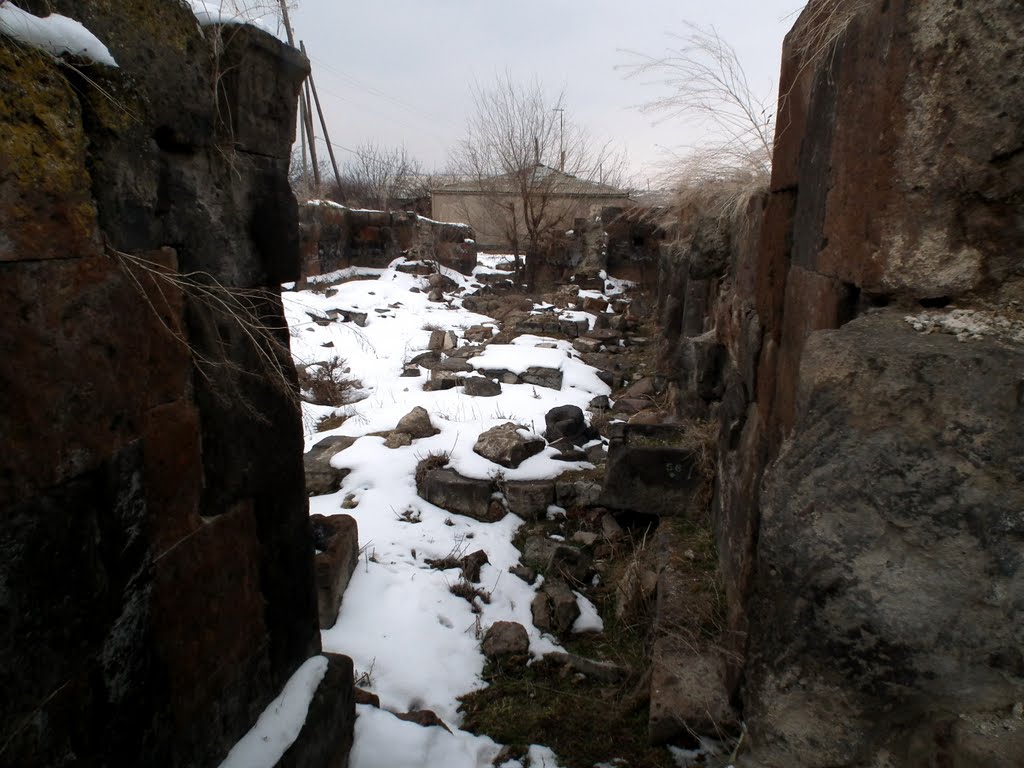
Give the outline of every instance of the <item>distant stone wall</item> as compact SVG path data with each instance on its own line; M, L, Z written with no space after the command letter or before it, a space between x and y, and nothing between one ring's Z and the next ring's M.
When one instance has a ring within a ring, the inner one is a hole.
M667 366L678 387L679 413L719 421L718 479L712 511L729 613L731 676L748 730L740 763L760 766L977 765L1013 764L1024 751L1024 729L1011 708L1024 698L1024 586L1024 479L1020 382L1024 379L1024 261L1019 254L1024 238L1024 92L1017 81L1024 66L1024 9L1015 0L970 4L947 0L875 0L849 4L812 0L785 42L771 186L736 218L688 213L678 242L664 254L659 294Z
M592 276L604 271L617 278L629 280L650 288L654 287L659 275L659 258L666 241L666 231L659 225L657 211L648 208L630 204L626 206L605 206L594 216L575 219L571 228L553 238L534 265L527 264L527 275L536 286L546 286L566 281L576 274Z
M21 767L67 765L179 767L217 765L301 663L320 649L295 379L277 285L298 276L297 206L286 182L297 95L309 65L298 53L252 27L200 28L186 5L162 0L128 0L114 4L51 0L34 4L78 19L107 44L121 68L70 67L0 36L0 347L0 429L6 444L0 460L0 764ZM243 295L257 324L247 329L212 307L227 294L215 288L213 302L183 275L202 272ZM276 356L276 378L267 375L267 352ZM253 327L264 340L258 349L246 341Z
M327 201L311 201L300 205L302 276L307 277L327 273L352 266L385 267L395 259L403 256L413 260L434 261L467 275L471 274L477 263L477 250L473 231L468 225L439 222L407 212L352 209Z

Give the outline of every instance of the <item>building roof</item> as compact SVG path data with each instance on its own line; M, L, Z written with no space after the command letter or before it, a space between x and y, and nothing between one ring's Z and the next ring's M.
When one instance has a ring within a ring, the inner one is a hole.
M562 194L567 195L597 197L628 197L628 192L609 185L580 178L542 164L538 164L529 169L533 174L533 184L542 185L554 195ZM480 179L464 179L432 189L431 193L464 193L468 194L488 192L503 192L512 193L515 188L516 171Z

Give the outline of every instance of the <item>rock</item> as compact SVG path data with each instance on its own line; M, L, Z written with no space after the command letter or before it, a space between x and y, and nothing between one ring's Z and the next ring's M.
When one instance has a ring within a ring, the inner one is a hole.
M550 630L558 634L566 634L570 632L576 620L580 615L580 610L573 592L564 581L548 578L541 589L541 594L545 594L550 606Z
M464 394L479 397L491 397L500 395L502 391L501 384L483 376L472 376L464 379Z
M588 407L592 410L603 411L610 410L611 404L608 395L599 395L591 399Z
M526 657L529 652L529 637L526 629L520 623L505 621L497 621L489 627L482 642L482 650L486 658L494 661L514 657Z
M546 593L542 591L538 591L531 602L531 616L532 622L536 628L544 632L553 632L553 627L550 602Z
M426 368L431 369L442 361L443 355L437 351L428 351L418 354L409 360L409 365L414 365Z
M660 425L674 422L671 414L666 411L656 408L648 408L632 415L628 418L627 423L633 425Z
M483 565L490 563L487 554L482 550L478 550L461 558L461 568L464 578L471 583L479 583L480 579L480 572Z
M567 337L575 339L589 330L589 323L586 319L574 320L563 320L559 321L559 331Z
M641 559L635 559L628 563L615 588L615 604L616 616L620 619L627 619L632 621L647 616L652 607L658 585L658 573L650 569L647 563Z
M405 365L401 374L401 377L411 378L415 377L416 378L420 377L421 373L419 367L415 365Z
M481 433L474 446L474 452L495 463L508 468L516 468L526 459L542 451L545 446L544 440L538 436L522 433L528 431L510 421Z
M536 568L542 572L547 569L556 550L561 546L565 545L542 534L528 536L523 545L522 561L527 565Z
M573 340L572 345L575 350L581 353L594 353L599 352L603 345L603 342L597 339L581 337Z
M359 551L357 522L351 516L342 514L327 516L316 514L310 516L310 525L315 547L319 552L314 555L319 620L321 629L328 629L334 626L345 590L358 563Z
M608 307L608 302L605 298L589 297L583 297L583 304L582 308L584 312L599 313L603 313Z
M590 571L592 558L577 547L553 540L541 535L535 535L527 538L523 548L522 560L526 565L537 568L547 576L560 574L581 583L585 582Z
M606 540L613 543L619 541L625 535L623 530L611 513L605 513L601 519L601 523L602 533Z
M505 369L481 369L477 371L485 377L489 379L497 379L500 383L509 384L514 384L521 383L518 375Z
M657 393L654 377L646 376L633 382L622 395L623 398L632 399L648 399L653 398Z
M596 465L605 461L607 457L607 452L603 444L597 443L586 449L586 457L589 462Z
M473 479L462 476L453 470L444 468L427 471L417 478L417 491L420 497L444 509L485 522L494 522L504 517L507 512L502 505L492 505L493 483L489 480Z
M274 768L305 768L309 766L332 766L345 765L354 740L355 707L356 699L353 683L353 663L349 657L331 653L322 653L327 660L327 669L310 701L306 716L298 735L276 764Z
M561 390L563 375L561 370L535 366L531 366L519 377L522 383L558 390Z
M569 669L582 674L599 682L610 684L618 683L629 677L631 669L609 662L597 661L576 655L563 652L550 652L545 654L542 659L563 665Z
M413 439L419 439L429 437L438 434L439 430L434 427L431 421L430 416L426 409L420 406L416 406L407 414L401 418L396 426L395 432L407 433Z
M474 370L464 357L456 353L446 357L432 366L432 371L436 373L442 372L455 373L468 373Z
M653 425L623 425L610 444L601 503L615 508L636 510L661 515L675 515L686 514L692 500L706 489L707 479L700 469L700 444L690 437L687 427L676 425Z
M393 431L387 434L384 444L385 448L394 449L411 445L412 441L412 436L405 432Z
M567 439L577 445L582 445L594 438L594 433L587 425L582 409L574 405L564 405L550 409L545 416L545 422L546 426L545 437L550 444L562 439Z
M506 481L503 486L503 491L509 511L527 520L538 519L544 516L548 507L555 502L554 482L550 480L529 480L525 481Z
M517 565L510 567L509 572L525 582L532 585L536 579L537 574L535 570L523 565Z
M731 706L726 685L726 665L719 655L710 652L699 654L684 651L672 653L655 653L652 663L649 720L649 740L652 745L674 743L681 739L691 738L694 733L727 733L735 730L739 724L738 716Z
M649 400L622 397L616 400L612 408L612 413L630 415L638 413L650 407L651 403Z
M346 468L339 469L331 466L330 462L333 457L353 444L357 438L348 436L329 436L315 444L308 452L303 455L303 461L305 473L306 493L311 496L328 494L336 492L340 487L343 480L349 474L350 470Z
M608 328L597 328L587 333L585 338L599 343L607 347L617 347L622 337L620 331L615 330ZM607 323L607 316L600 316Z
M432 330L430 336L428 343L428 351L445 351L453 349L457 347L457 337L453 331L436 330Z
M454 375L445 373L446 374L432 375L430 379L423 384L423 392L442 391L455 388L460 384L460 379Z
M438 726L451 733L450 729L436 713L431 710L425 709L411 711L406 713L396 713L395 715L398 719L414 723L423 727L429 727Z
M354 323L357 327L366 327L368 317L367 313L361 312L350 311L345 313L344 312L345 321Z
M476 343L483 343L489 341L494 334L495 330L492 326L477 325L469 328L464 332L464 338L468 341Z
M555 484L556 496L556 503L560 506L567 509L575 506L588 507L597 504L602 489L600 484L591 481L577 480L557 480Z
M358 687L354 687L354 694L355 704L360 704L372 706L379 709L380 707L380 701L378 695Z
M800 370L799 418L763 489L757 565L758 577L751 606L751 646L745 702L758 732L780 746L779 756L798 755L804 764L853 765L856 755L876 754L892 740L905 738L904 723L928 733L947 722L929 703L942 700L950 712L991 712L1024 698L1024 658L1021 653L1019 607L1024 599L1024 431L1022 424L1024 346L993 338L961 342L949 334L918 334L904 321L902 312L880 312L861 317L838 330L816 332L809 337ZM813 727L803 719L838 701L844 705Z
M571 538L572 541L583 546L591 546L598 540L598 535L592 532L582 531L576 531Z

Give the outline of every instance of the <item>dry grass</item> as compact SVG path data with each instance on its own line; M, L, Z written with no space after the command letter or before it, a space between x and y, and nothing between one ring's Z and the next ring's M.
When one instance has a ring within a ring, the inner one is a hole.
M734 233L746 233L759 222L759 217L751 216L751 201L768 193L770 176L767 172L742 163L742 158L734 158L720 149L708 149L690 154L672 174L674 192L668 210L669 224L678 223L684 233L697 219L716 222L719 230ZM739 165L728 165L735 160Z
M425 477L428 472L445 467L449 463L450 455L446 452L432 452L418 462L415 473L416 488L421 488Z
M812 66L817 61L833 52L836 44L855 17L870 5L869 0L809 0L801 16L801 22L794 32L796 51L802 61L802 68Z
M470 603L473 612L478 614L482 612L482 607L475 601L479 599L483 603L488 605L491 601L491 592L483 589L473 584L464 578L460 578L457 582L449 587L449 591L453 594L464 599Z
M347 403L358 383L346 375L345 361L340 358L334 358L328 361L321 362L308 366L301 371L299 377L301 388L309 395L304 395L310 402L321 405L340 406Z

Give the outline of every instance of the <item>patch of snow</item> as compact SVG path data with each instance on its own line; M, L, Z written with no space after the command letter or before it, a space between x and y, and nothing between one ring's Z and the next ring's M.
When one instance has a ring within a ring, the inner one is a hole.
M925 311L916 315L904 316L905 321L917 331L925 333L939 332L953 335L960 341L976 340L986 337L1002 338L1024 343L1024 321L993 310L955 309Z
M580 611L580 615L573 624L572 633L597 632L602 632L604 628L602 619L593 603L581 593L574 591Z
M556 505L548 505L546 512L546 520L553 521L560 518L567 518L567 512L563 507Z
M105 45L80 22L59 14L51 14L45 17L39 17L20 9L8 1L0 3L0 33L22 43L45 51L55 56L67 54L84 57L96 63L113 67L119 66Z
M271 702L260 716L256 724L233 748L219 768L273 768L298 736L305 722L312 697L327 671L328 663L326 656L318 655L309 659L301 665L287 682L279 696Z
M427 348L432 328L459 331L495 321L464 309L459 293L453 293L450 305L428 301L424 278L398 271L401 258L384 269L371 270L376 280L355 280L334 285L332 297L317 291L285 291L282 296L296 363L310 364L329 357L342 358L369 397L341 409L349 417L336 430L312 434L317 418L339 409L303 404L308 448L330 434L356 437L355 444L333 457L332 465L350 470L337 493L309 498L310 513L351 514L358 521L362 558L346 591L335 626L322 632L323 649L349 655L385 709L400 712L422 708L434 710L453 730L460 726L459 697L486 685L482 678L485 659L479 647L483 631L496 621L515 621L526 627L533 658L561 649L556 640L534 627L530 607L543 578L530 585L507 573L521 558L511 539L524 521L512 513L496 523L484 523L438 508L417 496L414 475L419 460L433 453L447 453L450 467L468 478L545 479L591 464L555 461L558 452L549 446L514 469L502 468L472 451L480 433L511 420L532 434L544 430L546 412L557 405L573 404L585 409L591 398L611 391L565 342L537 336L521 336L470 361L478 367L558 367L564 376L562 389L503 384L499 398L473 398L460 388L424 393L425 377L401 378L405 363ZM487 765L492 758L491 743L457 730L453 734L398 721L390 715L361 707L352 766ZM424 560L466 555L480 548L489 555L478 586L490 594L490 603L477 602L480 613L474 613L469 602L449 592L459 574L426 567ZM417 405L427 409L438 434L392 450L373 432L389 431ZM355 308L367 313L366 327L337 321L321 326L311 321L308 313L325 318L332 309ZM468 292L473 279L447 269L443 272ZM583 626L595 626L593 605L581 603ZM509 257L480 254L481 270ZM540 753L535 765L555 765L553 754ZM319 279L330 283L356 273L347 271ZM373 311L387 308L391 317Z
M448 768L478 768L489 765L501 749L490 738L477 736L458 730L450 733L439 727L424 727L397 719L389 712L367 705L358 705L354 744L349 759L350 768L422 768L427 765Z
M264 10L260 12L239 4L234 0L185 0L201 26L207 26L219 24L230 25L252 25L273 36L280 38L280 32L277 23L277 10ZM264 20L268 17L275 19L274 27Z

